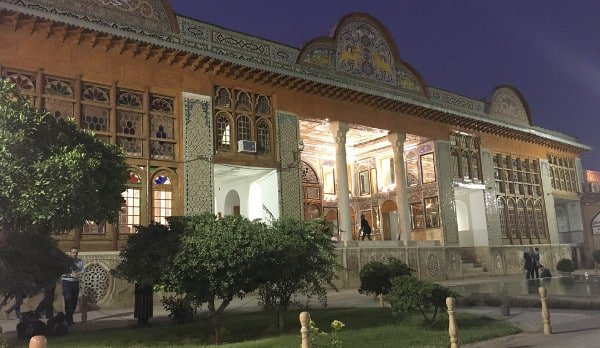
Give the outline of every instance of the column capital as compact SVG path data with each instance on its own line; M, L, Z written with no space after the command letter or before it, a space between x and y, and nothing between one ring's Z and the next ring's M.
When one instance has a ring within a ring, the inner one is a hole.
M344 141L345 143L345 136L349 129L349 125L347 123L338 121L334 121L329 124L329 128L331 132L336 140L337 141Z
M401 149L403 150L403 145L406 139L406 133L393 132L389 132L387 138L388 136L388 139L392 145L392 149L395 151Z

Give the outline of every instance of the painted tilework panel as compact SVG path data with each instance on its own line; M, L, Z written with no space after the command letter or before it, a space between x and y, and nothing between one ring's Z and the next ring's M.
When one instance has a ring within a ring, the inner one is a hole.
M583 189L583 185L585 181L584 176L584 171L582 166L582 162L580 158L576 158L575 161L575 165L577 178L578 182L577 186L578 188L578 192L584 192Z
M280 163L279 176L280 203L281 215L300 219L302 216L302 194L301 175L299 163L299 153L298 149L299 135L299 128L298 117L294 115L278 112L277 113L278 136L279 142L279 159Z
M435 141L436 155L436 159L440 206L444 238L445 244L454 244L459 242L458 237L458 229L454 199L453 176L453 171L449 141Z
M489 245L492 246L502 244L500 221L496 199L497 194L495 188L494 170L492 152L481 148L481 153L483 182L485 186L484 195L484 200L486 216L488 237Z
M213 160L212 117L212 104L211 97L192 94L184 93L183 97L184 107L184 126L185 148L184 160L185 178L184 199L185 215L192 215L204 212L213 212Z
M549 164L547 159L539 159L541 173L540 174L541 179L543 192L545 196L544 200L549 234L550 239L550 243L555 244L559 244L559 239L556 218L554 198L553 194L553 189L551 185L551 178Z
M75 0L9 0L8 2L50 12L82 17L87 21L97 23L105 20L109 20L116 25L131 28L141 29L150 32L168 33L172 31L169 24L169 18L161 2L154 0L123 0L119 1L109 0L89 0L85 1Z

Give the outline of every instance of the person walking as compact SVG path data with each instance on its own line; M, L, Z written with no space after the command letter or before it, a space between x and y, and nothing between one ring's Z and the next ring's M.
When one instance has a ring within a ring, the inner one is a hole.
M72 248L68 254L69 256L73 258L73 264L70 273L62 275L61 279L62 281L62 287L65 309L66 321L69 326L73 325L73 315L77 306L80 287L79 286L79 282L83 275L84 269L84 264L82 260L78 258L78 254L79 250L76 248Z
M367 240L371 240L371 236L372 230L364 214L361 214L361 227L362 235L361 240L364 240L365 236L369 239Z

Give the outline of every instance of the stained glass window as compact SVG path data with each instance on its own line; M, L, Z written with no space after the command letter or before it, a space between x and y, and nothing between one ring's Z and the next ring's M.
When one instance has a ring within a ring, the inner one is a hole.
M152 220L162 224L167 224L166 218L172 215L173 203L173 187L170 176L160 173L153 176L152 203Z

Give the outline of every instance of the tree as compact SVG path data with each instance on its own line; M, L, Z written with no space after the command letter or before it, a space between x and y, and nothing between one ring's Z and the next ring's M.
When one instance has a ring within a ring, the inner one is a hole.
M121 261L111 273L117 277L125 279L131 283L136 283L152 285L163 285L164 281L164 274L168 273L169 268L170 258L177 253L178 247L178 234L172 231L166 226L157 223L153 223L148 226L138 226L137 233L130 236L125 246L120 253Z
M316 295L324 304L326 300L327 285L335 289L334 283L336 262L335 248L330 238L329 227L324 219L317 219L309 221L301 221L289 218L284 218L274 221L269 231L268 242L265 246L269 263L266 269L268 273L264 275L265 281L259 287L259 297L266 308L277 309L279 329L285 330L285 312L291 303L292 296L299 292L309 296Z
M247 294L255 291L264 279L267 260L265 251L268 244L265 225L257 221L252 221L240 216L227 216L218 220L210 212L196 216L176 217L170 219L170 230L180 235L178 252L171 258L168 271L164 276L165 290L175 292L188 298L197 304L207 303L210 318L214 327L217 340L220 320L224 310L235 297L242 298Z
M6 80L0 80L0 172L2 187L0 194L0 280L0 294L10 294L19 289L38 290L54 282L65 269L65 259L51 239L52 234L79 227L90 221L98 223L116 221L122 202L121 192L125 190L127 170L121 150L116 146L107 144L94 137L91 132L78 129L73 121L56 119L46 112L37 110L16 93L14 87ZM13 256L28 263L26 270L16 268L24 266L14 262ZM22 275L23 270L29 275Z

